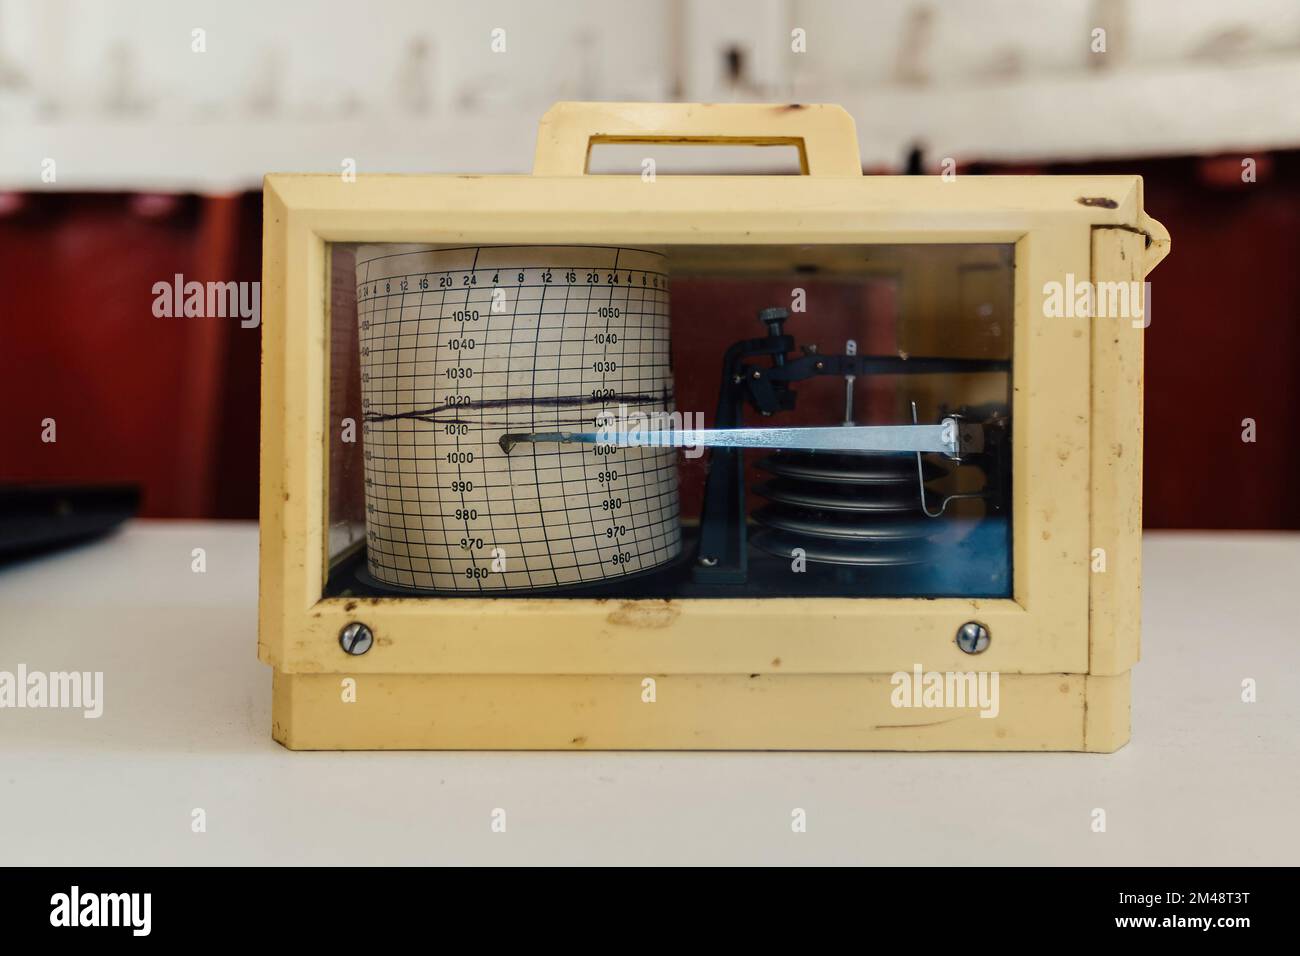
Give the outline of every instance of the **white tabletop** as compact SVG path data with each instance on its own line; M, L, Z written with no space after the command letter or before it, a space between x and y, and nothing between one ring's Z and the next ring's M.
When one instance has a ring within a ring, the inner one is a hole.
M270 672L255 657L257 532L251 523L137 523L104 541L0 570L0 671L104 671L104 713L96 720L70 710L0 709L0 864L424 864L459 863L1294 864L1300 861L1300 617L1293 602L1300 584L1300 535L1155 533L1146 536L1143 659L1133 674L1133 742L1116 754L908 754L292 753L270 739ZM193 548L206 549L206 573L191 571ZM1241 702L1245 678L1257 681L1258 702ZM792 809L806 810L807 832L793 833ZM1093 808L1106 810L1107 832L1092 832ZM207 832L191 832L194 808L205 811ZM496 808L506 809L506 833L492 832Z

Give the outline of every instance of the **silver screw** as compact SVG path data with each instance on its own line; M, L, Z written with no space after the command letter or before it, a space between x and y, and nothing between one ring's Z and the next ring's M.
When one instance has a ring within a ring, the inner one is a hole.
M373 634L367 626L357 621L346 625L341 631L339 637L339 644L345 652L351 655L363 655L373 646Z
M961 650L969 654L978 654L987 649L991 640L991 635L987 628L978 622L971 621L961 625L956 634L956 642Z

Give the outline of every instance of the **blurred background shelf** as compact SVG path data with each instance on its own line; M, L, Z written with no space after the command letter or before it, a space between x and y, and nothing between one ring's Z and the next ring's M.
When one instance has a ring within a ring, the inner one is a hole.
M936 89L896 87L864 92L827 91L806 100L839 102L855 116L866 170L894 171L914 147L922 148L931 167L950 157L961 167L974 162L1037 163L1221 153L1232 149L1247 156L1300 144L1300 56L1249 66L1197 66L1050 77L1033 84L1009 81ZM395 118L165 120L139 118L9 122L0 152L0 190L165 190L221 193L259 189L263 175L273 170L340 174L344 160L354 160L358 172L427 173L526 173L531 169L537 120L545 105L525 111L512 107L494 115L420 114L418 119ZM737 172L787 173L795 170L792 158L781 150L689 149L667 159L661 170L680 173ZM631 172L639 166L624 149L624 159L593 153L593 172ZM58 160L56 183L41 183L43 158Z

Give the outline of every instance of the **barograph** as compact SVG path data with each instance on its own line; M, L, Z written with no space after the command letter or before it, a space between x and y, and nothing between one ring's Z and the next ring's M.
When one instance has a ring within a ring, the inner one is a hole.
M1139 654L1142 361L1147 272L1169 251L1168 233L1144 212L1138 177L863 176L852 119L837 106L560 103L542 119L532 176L268 176L265 183L260 658L274 668L273 736L292 749L664 749L1115 750L1129 738L1129 673ZM802 175L646 175L665 143L793 147ZM633 175L591 175L589 153L603 144L641 144L648 161Z

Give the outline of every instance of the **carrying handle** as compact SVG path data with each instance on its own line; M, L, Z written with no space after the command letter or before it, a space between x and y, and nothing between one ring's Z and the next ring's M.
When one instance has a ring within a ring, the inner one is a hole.
M582 102L559 102L546 112L540 123L533 173L537 176L580 176L588 172L591 147L598 143L694 144L705 145L795 146L799 150L801 173L814 176L861 177L862 171L855 126L851 115L840 106L824 104L667 104Z

